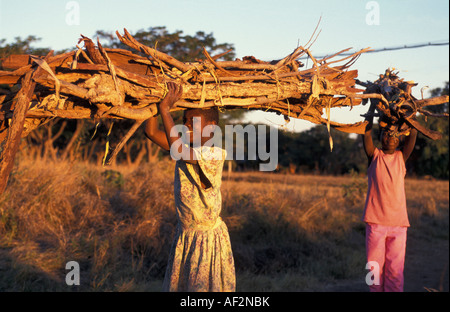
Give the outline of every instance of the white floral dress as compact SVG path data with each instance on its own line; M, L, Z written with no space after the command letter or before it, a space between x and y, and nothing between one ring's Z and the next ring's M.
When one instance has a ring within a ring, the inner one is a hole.
M197 158L198 164L194 165L181 160L177 160L175 168L174 189L175 205L178 218L178 223L174 240L171 250L163 286L163 291L204 291L217 292L221 291L228 292L235 291L235 269L228 229L220 217L222 202L220 187L221 187L222 172L226 151L217 147L201 147L193 149ZM201 186L199 169L213 186L205 189Z

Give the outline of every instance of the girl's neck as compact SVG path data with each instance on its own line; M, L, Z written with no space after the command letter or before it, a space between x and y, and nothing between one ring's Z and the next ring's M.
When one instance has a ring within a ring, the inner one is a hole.
M199 147L201 147L205 146L205 145L208 141L212 139L212 137L202 137L200 143ZM191 142L189 143L190 147L195 147L194 144L194 142ZM209 143L208 145L210 145Z
M383 153L386 154L394 154L396 150L397 149L386 149L382 148Z

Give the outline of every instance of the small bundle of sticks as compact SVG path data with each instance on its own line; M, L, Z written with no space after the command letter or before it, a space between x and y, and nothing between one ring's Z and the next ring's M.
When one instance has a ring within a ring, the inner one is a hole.
M436 140L442 138L442 134L424 127L416 119L417 115L449 118L448 113L433 113L425 109L426 106L439 105L448 102L449 98L447 95L426 99L419 100L411 94L411 89L418 84L412 81L405 81L398 76L398 72L394 72L394 69L387 69L376 81L364 83L357 81L357 84L367 87L365 93L370 94L371 105L374 105L378 112L373 115L378 117L380 127L385 130L392 132L398 135L408 135L411 129L414 128L430 139ZM363 105L367 104L367 99L364 99Z

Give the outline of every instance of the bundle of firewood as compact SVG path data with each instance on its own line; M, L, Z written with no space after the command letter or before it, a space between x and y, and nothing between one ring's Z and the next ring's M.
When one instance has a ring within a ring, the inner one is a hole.
M165 96L167 81L174 81L183 85L183 95L175 110L218 106L222 111L237 108L255 109L276 112L285 116L308 120L317 124L324 124L344 132L363 133L366 123L342 124L331 121L330 110L335 107L353 106L369 99L376 101L381 123L405 132L413 126L432 139L439 138L438 134L423 128L414 118L417 113L431 115L422 107L448 102L448 96L425 100L417 100L411 94L412 83L405 82L389 70L376 81L364 83L357 80L357 70L347 70L367 48L346 57L339 57L345 50L319 60L313 57L308 48L299 47L286 57L277 61L265 62L252 57L245 57L241 60L229 61L217 61L222 55L212 56L204 49L205 60L183 63L168 55L138 42L125 29L123 36L116 32L120 41L138 52L137 54L121 49L106 49L98 41L97 48L89 38L82 36L79 42L84 42L84 48L58 55L51 52L44 58L30 55L13 55L2 61L2 67L10 71L0 71L0 83L12 86L10 90L0 89L0 141L4 141L11 124L20 129L21 136L25 136L40 125L56 117L70 119L92 119L111 118L136 120L138 125L144 120L157 114L157 104ZM311 69L300 70L303 64L297 60L302 56L309 56L313 65ZM23 114L19 121L14 121L13 115ZM366 90L355 88L356 84L364 86Z
M448 113L435 114L425 109L426 106L439 105L449 101L449 96L441 96L428 99L423 99L419 100L411 94L411 89L418 84L412 81L405 81L398 76L398 72L394 72L394 69L387 69L376 81L363 83L357 79L357 84L367 87L365 93L370 94L370 98L371 104L375 106L377 113L368 113L378 117L379 126L386 131L394 132L398 135L408 135L411 129L414 128L430 139L436 140L442 137L441 133L426 128L416 120L416 115L421 115L435 117L449 117ZM367 103L368 99L364 99L363 104Z
M276 112L285 116L303 119L319 124L325 124L346 132L361 133L364 123L341 124L330 121L330 108L359 105L364 97L363 90L355 87L356 70L347 70L366 49L349 56L338 58L341 52L317 61L307 48L300 47L281 60L264 62L253 57L246 57L241 60L229 61L217 61L221 55L212 56L204 49L205 60L183 63L156 49L140 44L125 30L123 35L117 34L122 43L135 50L136 54L127 50L103 48L99 41L96 46L89 38L82 36L83 48L59 55L50 54L45 57L37 57L30 55L15 55L3 60L2 67L10 71L0 71L0 84L14 85L9 91L0 96L0 138L5 135L23 92L28 84L33 84L26 99L23 129L23 136L52 118L86 119L114 118L141 121L157 114L157 106L167 91L166 82L174 81L183 85L183 96L176 109L219 107L221 111L238 108L254 109ZM309 54L313 65L311 69L299 70L303 65L298 58Z
M223 54L212 56L204 49L205 59L184 63L154 48L143 45L133 38L125 28L123 36L117 32L119 40L134 51L104 48L98 40L96 45L88 38L83 35L74 51L53 56L53 50L44 57L29 55L13 55L1 61L0 84L9 86L0 90L0 138L1 156L0 177L3 182L10 171L21 138L43 124L55 118L100 120L104 118L136 120L134 125L116 148L115 154L145 120L158 114L157 104L163 99L167 91L167 82L173 81L183 85L183 96L174 110L217 106L221 111L238 108L275 112L285 116L307 120L314 123L327 125L328 132L332 126L340 131L363 134L366 125L364 121L351 124L343 124L331 121L331 109L337 107L352 107L370 99L376 102L380 124L390 129L406 132L413 127L432 139L438 139L440 134L424 128L414 119L417 114L433 115L422 107L448 102L448 96L418 101L410 94L412 84L403 81L390 71L375 82L364 83L357 80L357 70L349 70L360 55L370 49L364 49L349 56L342 55L347 49L321 59L314 58L309 50L312 40L303 47L299 47L283 59L270 62L261 61L252 56L232 61L218 61ZM307 57L313 67L304 70L299 57ZM366 88L358 89L357 84Z

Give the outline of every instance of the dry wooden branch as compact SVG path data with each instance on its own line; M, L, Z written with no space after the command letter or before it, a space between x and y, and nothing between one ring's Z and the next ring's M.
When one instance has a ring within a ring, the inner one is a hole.
M127 133L120 141L117 145L113 152L106 155L105 162L106 164L110 165L115 158L119 152L131 137L135 132L141 125L143 122L143 120L137 120L133 125Z
M434 140L442 139L442 134L438 132L426 128L416 120L416 115L421 114L427 116L448 118L450 116L446 113L440 114L433 114L422 109L427 106L443 104L449 101L449 96L440 96L429 99L417 100L411 93L411 88L418 84L411 81L405 81L399 78L398 74L388 68L383 75L380 75L379 79L374 82L363 83L357 80L357 83L366 87L366 92L371 94L366 94L366 98L375 101L376 107L379 113L379 124L385 130L408 135L409 131L414 128L425 136Z
M345 57L339 58L347 49L320 60L314 58L309 49L317 37L316 29L305 47L298 47L289 55L277 61L265 62L250 56L232 61L219 61L217 56L212 57L204 49L205 60L188 63L184 63L156 49L140 44L125 28L123 36L117 32L120 41L135 51L103 48L99 41L96 47L90 38L83 36L78 43L84 42L84 49L77 46L78 50L57 55L51 53L44 58L27 55L13 55L1 61L4 71L0 71L0 84L8 84L11 89L0 88L0 193L4 190L19 144L20 139L51 118L78 119L130 119L136 121L128 133L105 160L112 161L143 121L157 114L157 105L167 92L166 82L173 81L183 85L183 95L174 110L217 106L221 111L239 108L268 111L324 125L349 133L364 133L366 122L344 124L331 121L331 109L337 107L352 107L370 100L376 102L381 125L389 130L407 133L411 128L415 128L429 138L438 140L440 134L425 128L414 119L418 113L437 118L423 107L448 102L448 96L422 100L415 99L411 94L412 85L400 79L390 70L373 83L357 81L357 70L348 70L368 48ZM309 55L314 67L301 70L303 64L297 60L301 55ZM356 88L357 83L365 89Z
M356 70L349 71L346 65L330 67L326 59L312 69L300 71L302 64L295 59L309 51L301 47L297 48L288 56L276 62L264 62L252 57L246 57L242 60L222 62L210 56L204 49L205 62L183 63L166 54L141 44L125 29L123 35L117 33L120 40L129 47L146 56L139 55L125 50L103 48L99 42L95 45L89 38L82 36L79 42L84 42L84 49L49 58L44 65L47 70L34 79L39 87L39 93L33 96L26 118L24 135L29 133L48 117L55 117L81 119L90 118L122 118L138 120L146 119L157 113L156 105L166 93L166 81L174 81L183 84L184 94L176 109L218 106L222 110L238 108L261 109L321 124L330 124L343 131L361 133L361 127L359 123L352 125L332 123L322 117L324 107L330 103L332 107L359 105L361 101L361 89L355 88ZM23 75L34 68L33 61L43 63L34 57L21 55L3 60L3 66L14 71L0 71L0 82L12 85L17 84ZM6 120L12 116L11 94L2 99L0 119ZM6 133L7 123L4 122L0 133Z
M26 115L29 108L29 104L32 98L36 86L35 77L42 73L44 71L41 65L41 67L26 72L21 80L21 86L18 92L14 96L9 105L9 109L13 111L11 119L11 125L8 130L6 140L0 141L0 143L4 143L0 156L0 194L5 190L10 173L13 167L15 155L19 149L21 138L23 135L24 126L26 119ZM42 61L45 63L52 55L54 51L50 51Z
M15 108L12 118L12 125L9 130L8 134L8 138L0 156L0 195L6 187L8 178L13 166L15 155L19 148L21 138L26 114L28 108L28 104L30 100L35 87L35 85L32 81L32 74L35 72L27 72L21 82L23 86L13 99Z
M0 84L11 85L11 91L2 92L0 99L0 142L6 138L14 110L14 99L19 89L21 79L38 66L45 69L34 75L33 80L37 85L28 106L22 136L26 135L50 118L57 117L71 119L98 119L102 118L144 120L157 114L157 106L167 91L166 82L174 81L183 85L183 95L175 110L182 110L192 108L218 106L221 111L239 108L268 111L333 127L341 131L353 133L363 133L365 123L342 124L331 121L330 109L343 106L353 107L368 99L379 100L378 109L388 118L399 120L398 114L411 106L414 113L423 113L422 107L448 101L448 97L425 100L417 100L408 95L401 108L381 89L367 87L363 89L356 86L358 72L349 68L367 48L348 56L339 57L344 50L317 61L311 54L309 48L315 39L313 35L305 47L298 47L289 55L277 61L265 62L251 56L233 61L219 61L204 50L206 60L188 63L183 63L164 53L140 43L124 28L124 34L116 33L120 41L135 51L103 48L99 41L96 46L89 38L83 36L78 43L84 42L84 49L48 57L44 60L30 55L11 56L2 61L2 66L10 71L0 71ZM300 70L303 64L296 59L302 55L309 55L314 65L311 69ZM327 118L322 117L326 111Z

